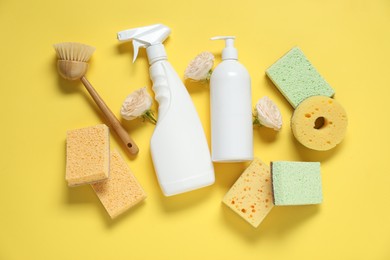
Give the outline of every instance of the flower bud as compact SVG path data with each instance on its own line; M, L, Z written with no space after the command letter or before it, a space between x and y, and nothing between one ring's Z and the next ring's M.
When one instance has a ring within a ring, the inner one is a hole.
M122 117L127 120L132 120L138 117L142 117L150 108L153 102L153 100L146 90L146 87L145 87L135 91L126 97L126 98L121 108L120 112Z
M209 77L209 73L212 68L214 64L214 56L212 53L208 52L203 52L198 55L190 62L185 71L184 75L184 79L191 79L197 81L207 80Z
M256 105L255 109L257 120L260 124L264 126L269 128L273 128L274 130L278 131L281 129L282 125L282 117L280 112L278 108L273 101L266 96L265 96L259 100Z

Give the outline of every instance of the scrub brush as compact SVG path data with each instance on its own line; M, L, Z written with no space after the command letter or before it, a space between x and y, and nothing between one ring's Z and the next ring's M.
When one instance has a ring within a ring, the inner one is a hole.
M53 45L59 59L57 63L58 73L64 78L68 80L76 80L80 79L93 99L105 116L108 121L110 126L118 135L125 145L127 151L131 154L137 154L139 150L137 146L122 126L119 121L101 98L85 76L88 68L88 61L96 48L84 44L71 42L65 42Z

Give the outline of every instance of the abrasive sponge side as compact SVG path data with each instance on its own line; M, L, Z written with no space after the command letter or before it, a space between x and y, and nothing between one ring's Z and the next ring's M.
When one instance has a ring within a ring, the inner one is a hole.
M296 108L302 101L311 96L315 96L319 95L331 97L335 94L334 90L331 87L319 73L298 47L294 47L286 54L277 61L270 67L266 71L267 76L271 79L276 86L294 108Z
M271 162L271 168L274 202L276 206L287 205L294 205L317 204L321 203L323 199L322 192L322 188L320 170L320 162L297 162L277 161L275 162Z

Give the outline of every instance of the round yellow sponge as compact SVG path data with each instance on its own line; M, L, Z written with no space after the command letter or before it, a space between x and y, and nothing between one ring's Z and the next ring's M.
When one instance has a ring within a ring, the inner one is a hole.
M345 135L348 122L346 113L342 106L334 99L324 96L312 96L301 102L295 110L291 120L291 125L292 131L296 139L302 144L310 149L322 151L328 150L334 147L342 141Z

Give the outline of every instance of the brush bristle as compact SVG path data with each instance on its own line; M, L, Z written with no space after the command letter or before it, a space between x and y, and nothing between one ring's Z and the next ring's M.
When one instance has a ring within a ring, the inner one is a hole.
M58 43L53 45L59 59L62 60L66 60L84 62L88 62L88 61L92 55L95 50L95 48L81 43L71 42L65 42L61 43Z

